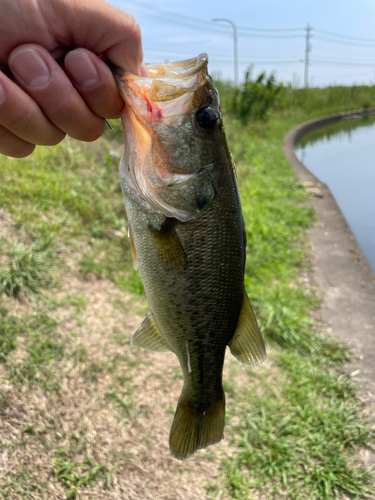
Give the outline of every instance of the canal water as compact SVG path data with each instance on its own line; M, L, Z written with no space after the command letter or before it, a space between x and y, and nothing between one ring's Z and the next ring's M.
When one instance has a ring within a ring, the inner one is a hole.
M295 147L296 154L299 159L315 176L328 185L369 263L375 273L375 115L363 118L350 119L321 127L305 135Z

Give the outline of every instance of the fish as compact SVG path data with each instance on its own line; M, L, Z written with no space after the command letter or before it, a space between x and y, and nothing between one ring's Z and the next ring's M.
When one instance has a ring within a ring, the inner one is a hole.
M147 66L149 77L143 77L120 71L115 75L125 105L121 115L125 144L119 170L129 229L129 235L134 268L139 268L150 310L131 340L131 345L157 352L173 352L180 362L184 382L170 431L169 445L172 455L179 460L186 459L197 451L222 440L225 422L225 396L222 383L223 364L227 345L235 359L249 365L262 365L266 356L265 345L244 286L244 276L246 253L246 236L235 170L225 136L218 92L208 72L208 55L202 54L188 60Z

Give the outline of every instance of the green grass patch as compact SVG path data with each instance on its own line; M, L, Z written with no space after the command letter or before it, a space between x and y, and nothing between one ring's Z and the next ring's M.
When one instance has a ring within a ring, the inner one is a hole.
M42 287L46 288L52 281L52 275L51 270L56 253L52 247L50 240L44 241L39 241L29 244L16 240L10 244L8 249L4 250L0 253L5 263L0 269L0 294L4 293L10 297L14 297L21 300L24 297L32 294L38 292ZM0 239L0 244L5 248L10 243Z
M117 175L118 163L109 155L106 143L100 142L90 146L68 139L54 148L40 147L28 158L21 160L1 157L0 163L2 174L2 188L0 196L0 204L10 212L28 231L40 236L79 236L83 230L95 237L111 236L111 230L124 227L124 212L119 182L113 182ZM17 204L13 203L17 199Z
M120 397L117 392L113 391L114 392L109 392L105 394L105 400L113 403L119 410L123 418L128 418L131 414L131 412L134 406L134 401L129 391L123 391Z
M47 484L35 473L29 471L26 467L22 466L20 470L16 472L11 470L5 477L2 483L2 487L0 491L0 500L13 500L17 499L28 500L34 500L37 498L46 498L45 494L48 489Z
M282 350L277 359L284 377L282 383L260 380L261 395L248 390L242 396L242 400L231 413L240 419L232 436L232 442L238 449L237 453L224 460L222 470L231 498L252 499L251 490L260 490L274 498L289 498L293 500L341 498L345 494L352 498L372 498L374 491L372 473L353 460L359 447L367 448L375 436L361 416L357 401L354 397L356 390L353 384L334 370L325 370L321 363L314 363L310 358Z
M68 354L66 348L70 340L63 337L58 328L58 321L48 313L39 313L17 317L13 315L5 308L1 306L0 311L0 361L4 366L8 373L9 378L13 383L24 384L29 387L37 385L47 392L55 392L60 390L60 386L58 364L69 356L77 363L86 362L85 352L82 346L78 346ZM21 353L14 359L10 356L17 348ZM6 405L6 394L2 403ZM78 301L78 308L83 301Z
M112 471L107 464L100 464L96 462L91 458L87 457L81 462L76 462L70 459L65 448L55 450L55 456L52 460L52 469L56 480L63 484L65 491L65 496L67 500L73 500L80 497L79 489L95 486L98 481L103 481L106 487L109 488L111 484L111 475Z
M8 366L10 377L13 381L20 383L25 383L30 386L36 384L40 385L47 392L59 390L60 386L56 371L56 363L64 358L65 348L65 344L64 340L58 332L57 327L57 322L52 318L45 314L40 314L23 320L23 326L25 334L24 339L24 343L25 353L21 360L10 363Z
M17 337L20 333L20 327L19 322L14 316L10 315L8 311L4 308L0 306L0 362L4 363L6 360L9 353L15 349L17 344L16 343Z
M119 122L114 121L114 132L106 132L111 141L104 139L93 144L80 143L69 138L54 148L40 147L28 158L20 160L0 156L0 169L2 173L2 188L0 194L0 206L10 212L18 225L22 226L28 235L35 243L29 245L19 242L8 243L11 247L5 252L8 264L3 270L0 265L0 291L20 298L36 291L42 286L46 287L52 275L53 256L62 244L79 252L81 256L78 263L82 275L92 275L98 278L106 277L117 283L120 287L139 295L144 295L141 279L133 270L127 234L127 222L118 174L118 155L111 155L111 147L120 147L112 142L115 137L121 142ZM65 250L60 259L61 264L66 254Z

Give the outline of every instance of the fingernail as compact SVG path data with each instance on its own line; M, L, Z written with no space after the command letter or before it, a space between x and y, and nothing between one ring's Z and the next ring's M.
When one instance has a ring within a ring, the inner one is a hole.
M6 95L5 97L5 92L2 84L0 82L0 106L5 101Z
M93 87L97 84L99 80L99 76L95 66L89 56L83 52L77 51L71 52L65 57L65 68L68 72L71 77L78 86L83 89L89 89Z
M37 50L30 48L21 49L12 54L9 63L12 73L22 81L25 85L34 88L44 87L50 79L50 71L48 67Z
M140 66L140 70L141 76L145 77L149 77L149 74L146 66L144 62L142 62Z

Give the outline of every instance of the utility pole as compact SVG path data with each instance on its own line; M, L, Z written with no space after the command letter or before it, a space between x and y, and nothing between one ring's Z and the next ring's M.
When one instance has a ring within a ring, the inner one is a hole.
M313 46L310 43L311 33L312 29L309 24L307 24L306 31L306 36L305 57L305 62L304 81L304 85L306 89L308 86L308 75L309 59L309 55Z
M236 88L238 85L238 43L237 28L235 23L229 19L225 18L216 18L211 20L214 22L225 22L230 23L233 29L233 36L234 56L234 78Z

